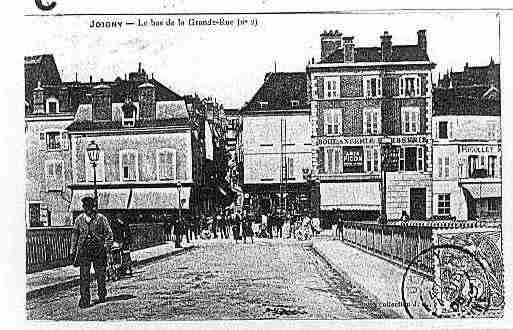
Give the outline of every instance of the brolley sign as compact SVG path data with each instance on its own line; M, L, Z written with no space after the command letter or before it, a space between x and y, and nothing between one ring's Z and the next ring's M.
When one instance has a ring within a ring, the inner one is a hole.
M363 164L364 164L363 157L363 147L359 146L344 146L343 149L343 171L346 173L361 173L364 171Z

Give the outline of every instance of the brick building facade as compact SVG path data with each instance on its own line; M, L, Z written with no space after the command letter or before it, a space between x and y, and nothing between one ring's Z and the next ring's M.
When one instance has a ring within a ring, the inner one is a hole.
M426 30L421 30L417 32L418 41L417 45L392 45L392 36L385 31L381 38L381 45L377 47L355 47L354 37L343 37L339 31L324 32L321 36L321 59L308 65L307 70L311 95L312 157L314 177L320 181L320 202L321 218L326 219L340 214L347 219L365 219L374 220L380 214L382 194L382 142L384 138L390 139L399 156L397 170L386 173L386 211L388 218L399 218L404 210L414 219L424 219L432 215L431 202L432 185L431 134L432 101L431 90L431 71L434 65L429 59L427 52Z

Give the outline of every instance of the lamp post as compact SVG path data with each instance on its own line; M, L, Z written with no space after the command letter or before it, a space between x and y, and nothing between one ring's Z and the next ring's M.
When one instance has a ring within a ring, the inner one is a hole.
M381 220L385 223L387 218L386 209L386 174L390 167L394 167L390 164L396 160L392 160L392 149L391 151L392 143L392 139L388 137L384 137L381 141L381 146L382 162L381 166L382 180L381 195L382 193L381 202Z
M86 149L87 151L88 157L93 167L93 175L94 195L95 205L97 209L98 207L98 199L97 188L96 169L97 163L99 159L100 148L99 148L98 144L96 144L94 140L89 143L89 144Z
M303 174L303 178L307 184L308 194L308 200L310 204L309 208L311 209L312 204L311 206L312 200L311 202L312 196L311 189L312 191L311 182L312 176L311 169L309 168L303 168L302 170Z

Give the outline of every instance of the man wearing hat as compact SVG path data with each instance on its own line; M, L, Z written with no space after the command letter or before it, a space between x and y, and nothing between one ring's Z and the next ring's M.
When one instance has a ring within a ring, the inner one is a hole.
M93 265L98 287L98 292L99 302L104 302L107 294L105 282L105 271L107 263L107 254L110 250L113 242L113 233L106 217L101 214L97 213L95 199L88 196L82 199L84 213L80 214L75 221L72 237L72 255L74 259L74 265L80 267L80 296L79 307L84 308L90 306L90 274L91 262Z

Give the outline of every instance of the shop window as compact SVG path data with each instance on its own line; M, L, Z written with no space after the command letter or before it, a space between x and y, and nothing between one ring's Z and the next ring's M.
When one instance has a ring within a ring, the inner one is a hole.
M438 215L450 215L450 194L438 194Z
M157 164L158 168L157 170L158 176L158 180L176 180L176 151L173 149L162 149L157 151Z
M46 132L46 149L51 151L52 150L60 150L61 148L61 132L59 131L53 131L51 132Z
M364 96L368 98L377 97L381 97L382 95L382 79L378 77L369 77L364 79Z
M376 135L380 134L381 129L380 114L380 110L379 108L377 109L364 109L363 112L363 129L364 135Z
M337 77L326 77L324 80L325 98L328 99L333 99L338 98L339 94L340 85L339 78Z
M497 172L496 168L497 164L497 156L491 155L489 156L488 157L488 176L491 177L495 177L497 176Z
M476 155L472 155L468 157L468 177L474 177L477 175L478 163L479 157Z
M370 147L372 148L367 148L365 154L365 172L375 173L379 172L379 161L380 163L379 148L377 147Z
M121 181L134 181L138 180L138 155L136 150L122 150L120 153L120 177Z
M327 148L325 152L325 157L326 171L331 174L338 173L342 172L342 153L340 148Z
M487 200L487 206L488 212L493 213L499 213L501 209L500 200L499 198L490 198L488 199Z

